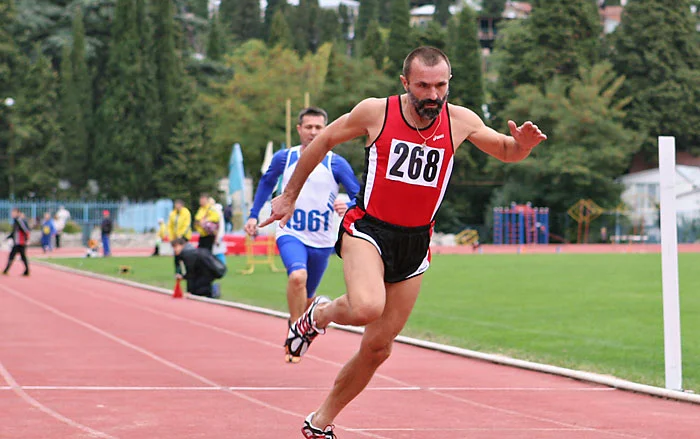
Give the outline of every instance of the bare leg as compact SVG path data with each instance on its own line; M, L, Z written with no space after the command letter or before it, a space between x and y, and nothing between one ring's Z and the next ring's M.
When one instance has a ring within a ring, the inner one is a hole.
M342 251L345 280L348 292L327 305L321 306L315 310L313 317L318 328L324 328L331 322L347 325L364 326L378 319L384 311L386 296L383 278L384 274L383 262L376 248L367 241L344 234L342 242Z
M422 275L397 284L387 284L387 297L386 306L382 315L379 319L366 326L359 351L351 359L339 372L331 392L318 410L313 420L313 424L322 428L332 423L341 410L357 396L368 384L378 368L390 355L394 338L400 333L409 317L419 293L422 280Z
M300 270L296 270L289 274L287 286L287 298L290 315L290 321L294 322L303 314L307 307L308 300L307 299L306 285L307 279L307 272L304 268Z

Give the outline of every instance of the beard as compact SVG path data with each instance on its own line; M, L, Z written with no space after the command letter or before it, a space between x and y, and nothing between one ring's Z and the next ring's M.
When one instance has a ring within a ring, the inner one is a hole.
M442 99L438 98L437 100L430 99L420 100L410 91L407 91L408 98L418 115L423 119L434 120L440 113L449 96L449 91ZM433 108L427 107L427 105L437 105Z

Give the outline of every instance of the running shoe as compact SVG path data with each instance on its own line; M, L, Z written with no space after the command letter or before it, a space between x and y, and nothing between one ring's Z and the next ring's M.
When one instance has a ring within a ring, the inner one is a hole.
M302 316L294 323L290 326L285 345L286 352L292 356L300 357L305 353L312 342L319 334L324 334L326 330L317 328L313 319L313 314L318 305L331 302L329 298L324 296L317 296Z
M284 346L285 350L285 362L288 363L296 364L300 362L301 360L301 356L296 356L292 355L289 353L289 349L285 340ZM288 334L292 324L290 320L288 318L287 324L288 322L288 331L285 333Z
M309 439L337 439L337 436L333 433L334 426L330 425L326 426L324 430L322 430L312 425L311 421L315 413L315 412L308 415L301 430L304 438Z

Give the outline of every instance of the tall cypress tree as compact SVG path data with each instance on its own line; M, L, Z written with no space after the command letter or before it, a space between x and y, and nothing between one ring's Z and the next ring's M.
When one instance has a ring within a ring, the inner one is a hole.
M269 39L274 18L278 10L284 10L286 5L286 0L267 0L267 3L265 11L263 27L263 35L266 41Z
M173 128L181 113L180 89L184 72L179 55L175 47L174 16L174 5L172 0L155 0L155 5L156 10L154 28L155 32L154 39L155 45L153 53L155 57L155 75L158 91L160 122L158 137L158 148L156 152L156 166L160 166L161 152L166 150Z
M385 53L385 47L378 22L375 18L369 25L365 39L362 45L362 55L363 57L372 59L377 69L381 70L383 68Z
M160 192L174 198L181 198L191 205L195 205L200 194L204 192L210 193L215 192L219 173L219 167L213 156L208 152L212 149L211 140L211 125L209 108L195 99L195 90L191 84L186 84L183 88L183 99L186 103L185 110L180 120L175 127L172 140L165 155L164 164L153 177Z
M451 16L449 8L452 0L435 0L435 10L433 20L437 21L442 27L446 26ZM465 4L464 7L468 8L469 6Z
M401 72L404 59L413 48L414 44L414 40L410 25L410 15L409 0L391 0L392 2L390 32L389 32L387 53L388 57L388 65L387 72L391 75L398 76Z
M57 95L57 76L49 59L42 55L38 45L35 49L36 58L26 71L22 81L18 107L21 130L24 134L16 146L15 191L17 195L26 196L32 193L38 198L54 197L63 164L61 154L65 147L61 142L60 128L58 122L59 109L64 112Z
M698 110L700 103L700 38L696 30L697 20L690 12L690 0L646 0L627 3L620 25L612 36L614 55L611 60L617 73L625 75L627 79L622 89L623 95L633 98L627 109L626 126L636 130L645 136L644 151L651 156L655 155L656 137L660 135L675 135L679 150L700 153L700 114Z
M94 141L93 128L93 89L92 76L88 67L85 51L85 30L83 22L83 16L81 7L76 7L75 13L73 19L73 41L72 50L70 55L74 88L79 108L82 113L82 123L85 127L80 130L85 132L85 144L78 149L85 152L83 166L79 174L81 184L86 183L89 175L90 163L90 156L89 152Z
M458 15L458 24L454 30L456 34L449 39L454 43L450 46L449 55L451 61L453 76L450 82L450 100L455 103L466 107L481 115L484 101L484 94L482 78L482 64L477 29L476 14L470 7L466 5Z
M294 38L291 32L287 19L282 10L278 10L275 14L270 31L270 34L268 40L268 45L272 47L279 45L285 48L292 49L294 46Z
M260 5L258 0L222 0L220 4L219 11L221 23L225 24L229 34L237 41L245 41L249 39L260 37L260 29L262 24L260 20Z
M112 43L107 75L109 83L103 100L98 111L100 126L97 136L94 160L98 182L102 194L111 197L128 197L136 199L148 199L155 195L152 178L158 143L157 129L160 125L158 116L159 102L157 89L154 85L154 69L152 65L150 24L142 0L117 0L112 28Z
M498 78L491 91L493 98L490 109L494 120L498 126L504 126L505 122L500 113L508 102L515 96L515 86L525 84L532 84L544 89L545 84L555 75L572 78L576 78L581 67L590 66L600 59L602 28L596 5L590 0L536 0L533 4L533 12L527 20L516 20L500 30L494 53L500 60L499 64Z
M368 28L371 22L378 19L379 8L379 4L378 0L361 0L359 9L358 18L355 27L355 37L358 41L364 39Z
M222 35L221 36L218 14L215 14L210 21L210 28L207 40L207 44L206 53L208 58L213 61L219 61L223 57L224 51Z
M81 191L86 187L87 179L87 168L89 161L89 151L87 147L87 135L83 118L83 113L80 103L80 96L75 79L70 47L66 45L63 50L63 55L61 61L61 91L60 95L61 107L60 115L61 143L63 148L62 165L65 177L76 191Z

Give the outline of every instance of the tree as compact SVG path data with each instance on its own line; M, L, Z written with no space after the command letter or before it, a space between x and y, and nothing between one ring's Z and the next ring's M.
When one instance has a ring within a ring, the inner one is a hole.
M83 183L87 183L87 175L90 164L89 159L89 151L94 141L93 130L93 111L94 109L92 76L89 70L85 52L85 30L82 11L80 7L76 7L73 19L73 39L72 50L70 54L74 89L79 109L82 113L82 123L85 127L80 130L85 132L85 144L79 146L78 150L84 152L83 159L83 168L79 174L81 177L78 179Z
M357 22L355 28L355 38L359 41L364 39L369 26L372 21L378 19L379 5L378 0L362 0L360 4Z
M482 15L489 17L501 17L503 14L507 0L482 0Z
M190 205L196 205L200 193L215 193L220 170L214 155L211 154L210 109L202 102L194 101L194 88L190 87L184 113L182 118L175 127L172 140L165 155L164 164L154 176L159 192L173 198L180 198L186 201Z
M482 62L477 31L476 13L466 4L458 16L458 24L454 30L456 34L450 39L454 43L450 46L449 55L452 66L453 77L450 81L450 87L451 101L459 105L467 107L482 116L482 106L484 102L484 92L482 78Z
M189 8L193 14L202 19L207 20L209 19L209 0L190 0L190 6Z
M171 0L154 0L155 11L154 36L153 40L155 44L153 53L155 68L155 82L157 86L160 120L157 149L155 150L156 166L160 166L161 153L166 150L175 124L180 117L182 111L181 90L184 71L179 54L175 48L174 13L174 5Z
M90 161L88 145L88 136L83 117L83 112L81 108L79 89L75 80L74 71L71 56L71 49L67 44L64 48L61 64L60 122L61 132L61 142L63 154L61 162L64 175L74 189L78 192L86 187L88 176L88 165Z
M108 197L146 199L153 197L156 193L152 178L159 145L158 129L160 125L159 114L160 107L158 89L155 85L150 25L142 0L117 0L112 29L112 43L107 71L108 84L104 98L98 110L100 129L97 133L94 161L95 175L102 195Z
M379 21L382 26L388 26L391 21L391 0L379 0L378 10L379 8L378 17Z
M294 48L294 40L287 20L284 14L280 9L275 14L270 31L270 35L268 41L269 47L279 46L283 48L290 49Z
M58 122L58 113L65 110L59 105L57 93L57 76L48 58L42 55L38 46L35 50L35 61L31 63L22 80L21 91L18 100L16 133L18 138L15 147L16 166L14 170L15 193L20 197L34 196L44 198L55 195L61 171L61 150L66 147L60 144L60 130Z
M302 58L297 52L277 46L271 48L259 40L251 40L235 49L225 62L229 65L236 66L236 73L234 78L221 84L212 84L213 92L205 101L211 105L214 118L213 145L209 153L220 166L222 171L229 158L231 145L237 142L241 144L246 167L259 170L266 142L272 139L277 145L285 141L285 100L291 98L293 113L302 108L304 94L307 90L312 93L313 102L320 102L324 107L328 104L316 95L325 81L331 44L320 47L316 54L308 54Z
M16 142L16 133L14 129L16 116L16 109L5 105L3 100L7 97L12 97L16 99L20 89L20 73L25 71L28 61L20 50L13 37L13 32L18 26L14 1L0 3L0 21L3 25L0 29L0 183L0 197L7 197L10 193L10 179L14 172L13 165L13 149Z
M575 78L581 66L590 66L599 60L601 49L600 36L603 30L595 3L588 0L536 0L533 4L533 12L528 19L515 21L502 28L494 50L494 59L498 72L498 79L491 90L493 97L491 108L493 119L499 126L505 127L505 122L501 116L502 109L513 96L515 87L524 84L534 84L543 89L545 85L554 75Z
M447 41L448 37L446 29L441 26L436 20L432 20L423 28L418 28L415 30L416 46L431 46L446 51L448 46Z
M352 16L347 6L341 3L338 8L338 12L340 20L341 31L341 35L344 41L345 40L349 39L349 35L350 29L353 23Z
M338 40L342 37L340 21L340 17L336 11L332 9L326 9L318 8L318 24L319 44L323 44L329 42L334 42Z
M385 53L385 47L377 20L373 20L368 27L365 39L362 45L362 57L372 59L377 69L380 70L383 68Z
M286 4L286 0L268 0L266 5L263 28L264 30L263 35L266 41L268 41L270 37L273 25L275 15L279 11L284 12Z
M298 52L303 55L310 51L314 54L320 44L319 31L319 9L318 0L300 0L298 5L294 10L293 19L294 17L292 28L297 29L293 34L295 38L295 47Z
M433 17L433 21L435 21L441 25L442 27L446 26L451 16L449 8L451 4L451 0L435 0L435 9ZM470 8L466 3L463 7Z
M260 19L261 15L260 10L260 5L258 0L221 0L219 11L221 22L227 24L228 31L232 35L234 39L240 42L259 37L261 24Z
M621 22L611 38L613 47L611 57L616 72L628 77L621 93L632 98L625 125L645 135L644 152L649 156L655 156L656 137L660 135L675 135L679 150L700 153L700 114L698 110L700 99L700 43L696 29L697 20L690 11L690 2L686 0L663 1L659 0L629 2L624 11Z
M210 21L210 30L208 35L206 53L208 58L213 61L220 61L223 56L224 52L222 37L220 30L220 26L218 14L214 14Z
M402 69L404 59L413 48L414 43L412 30L410 24L409 0L392 0L390 32L388 39L388 65L387 72L391 75L398 76Z
M549 139L534 149L530 158L518 163L498 167L504 172L505 184L494 199L497 204L532 201L534 205L546 205L555 212L565 212L573 203L582 198L590 198L603 207L618 205L622 187L615 179L627 168L631 155L639 148L639 136L623 126L624 108L631 100L617 97L625 78L616 75L609 63L601 63L589 68L581 68L577 79L555 76L545 87L544 91L533 85L518 86L516 97L505 110L515 121L534 120Z

